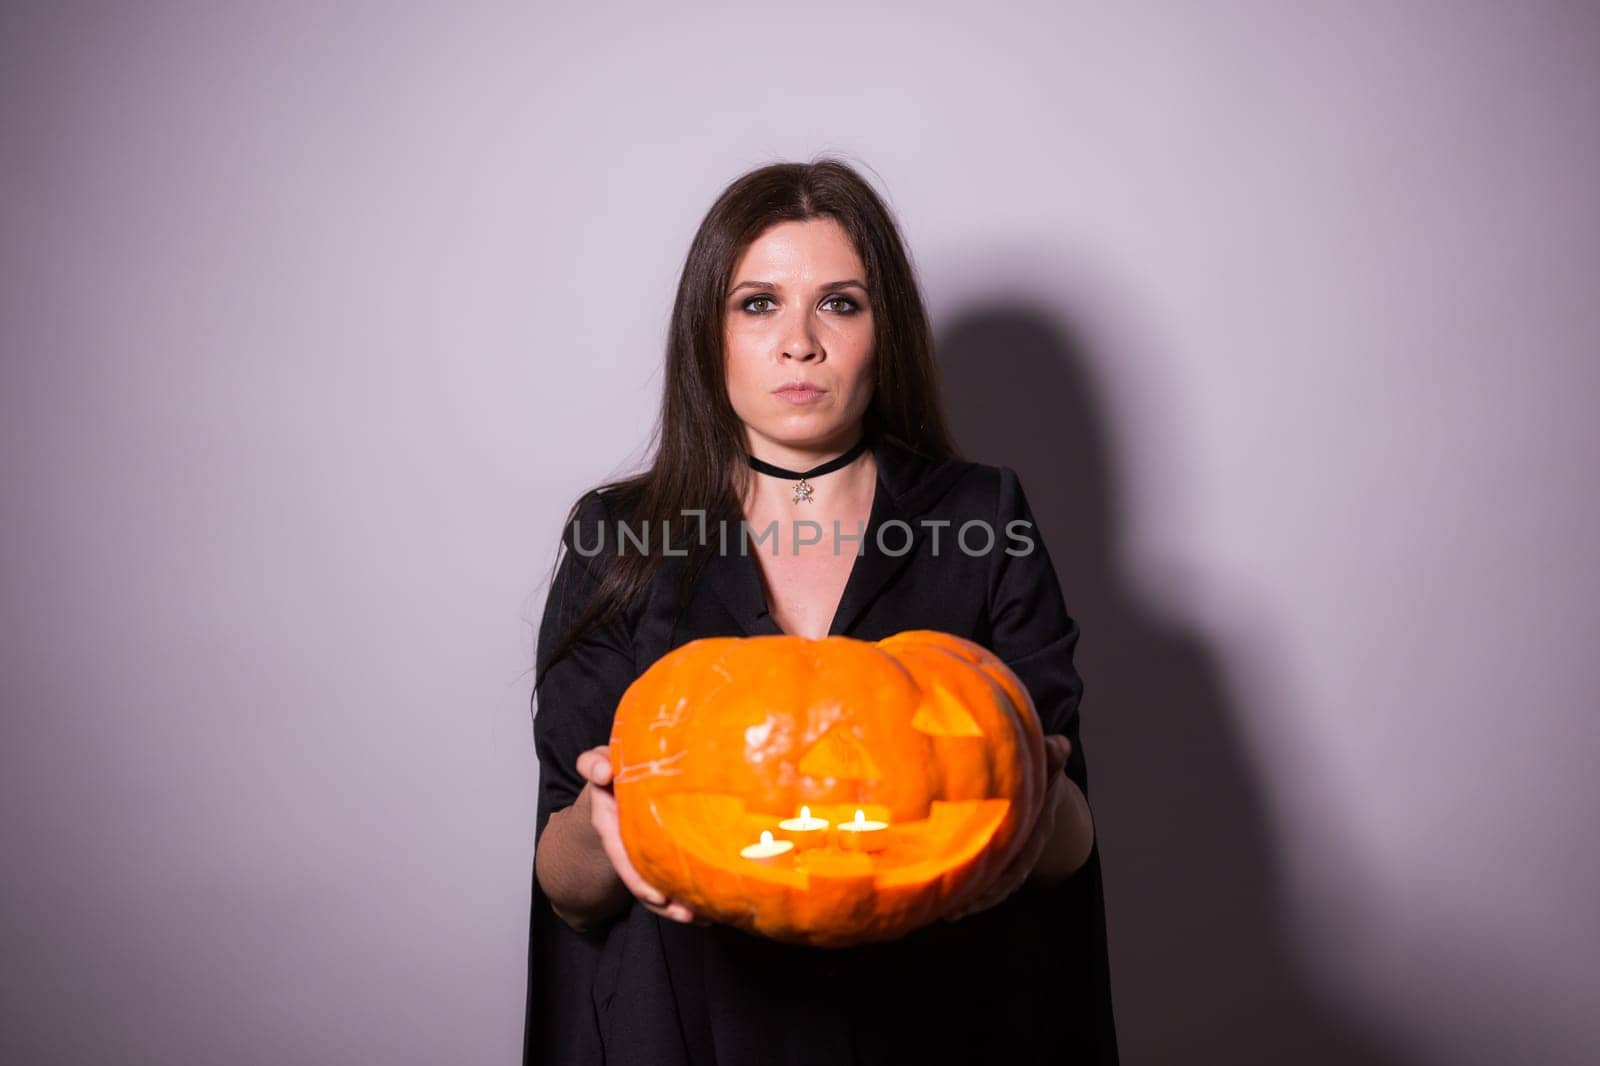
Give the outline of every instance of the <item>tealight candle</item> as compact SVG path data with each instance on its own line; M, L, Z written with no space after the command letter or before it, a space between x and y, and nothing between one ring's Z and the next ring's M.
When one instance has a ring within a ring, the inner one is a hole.
M779 821L779 830L785 838L791 841L800 849L806 849L826 843L828 829L831 823L826 819L812 816L808 806L802 806L800 816Z
M790 851L795 847L789 840L775 841L771 831L762 830L760 843L748 845L741 850L741 856L748 859L763 861L769 861Z
M888 845L888 822L865 819L863 810L856 809L854 821L844 821L836 824L837 840L840 847L850 850L863 851L879 851Z

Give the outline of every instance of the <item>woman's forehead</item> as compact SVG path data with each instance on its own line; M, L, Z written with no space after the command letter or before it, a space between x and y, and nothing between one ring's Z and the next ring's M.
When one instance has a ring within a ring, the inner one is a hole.
M765 281L775 285L824 285L851 279L864 281L862 262L853 242L842 226L829 217L801 221L785 221L768 228L748 245L736 262L732 280L733 286L748 281Z

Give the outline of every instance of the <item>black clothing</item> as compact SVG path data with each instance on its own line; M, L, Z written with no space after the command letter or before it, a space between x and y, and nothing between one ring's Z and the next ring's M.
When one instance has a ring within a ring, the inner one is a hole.
M1084 868L1057 886L1026 885L1000 905L956 922L941 921L892 942L829 950L778 943L726 926L697 927L658 917L637 902L602 931L581 935L556 917L534 879L524 1062L529 1066L698 1066L1030 1064L1115 1064L1117 1056L1111 1007L1100 858L1097 845ZM931 628L966 637L994 651L1026 683L1047 733L1065 734L1073 743L1067 774L1088 793L1078 716L1082 684L1072 662L1078 634L1014 470L964 461L933 461L879 437L872 445L879 471L871 516L829 632L871 641L908 629ZM673 623L679 559L668 557L632 611L592 635L550 671L539 693L534 735L541 768L535 841L552 813L573 803L584 784L574 765L580 752L608 742L613 712L629 684L665 652L700 636L781 634L766 606L757 559L739 554L736 522L725 555L714 552ZM541 667L556 639L592 596L595 560L572 552L570 528L538 637ZM616 550L615 521L602 495L590 493L579 510L581 544L592 554L600 519L606 522L606 553ZM969 530L963 551L956 532L974 518L994 529L992 551L981 525Z

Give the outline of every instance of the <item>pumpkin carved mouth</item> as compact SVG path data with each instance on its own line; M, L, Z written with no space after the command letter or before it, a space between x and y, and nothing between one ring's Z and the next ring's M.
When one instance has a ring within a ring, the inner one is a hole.
M786 636L703 638L666 654L630 686L618 707L610 742L622 840L641 877L706 916L778 940L828 947L897 937L952 910L1017 853L1043 796L1044 747L1036 712L1024 686L999 659L976 643L935 631L917 629L873 643L835 635L819 640ZM880 833L855 834L836 829L778 856L754 862L740 851L804 808L835 826L858 815L888 824ZM855 837L877 836L870 850L853 846Z

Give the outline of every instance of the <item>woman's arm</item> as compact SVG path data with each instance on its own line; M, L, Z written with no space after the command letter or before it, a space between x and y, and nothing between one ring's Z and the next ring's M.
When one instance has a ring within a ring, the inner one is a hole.
M558 917L579 932L587 932L609 923L626 908L631 897L604 850L601 836L592 823L592 786L586 786L574 804L551 814L535 853L535 872L541 886Z
M593 543L610 518L603 497L590 492L578 504L575 526L562 531L562 556L547 597L539 631L536 662L543 677L535 696L534 738L539 764L539 791L534 854L535 878L555 913L576 930L587 931L602 927L626 909L628 896L606 852L603 836L594 823L595 790L593 758L585 759L590 751L604 751L614 709L635 674L628 620L618 619L593 629L561 659L551 662L556 646L593 601L607 557L603 554L592 563L576 551L574 537L581 528L583 541ZM610 786L608 767L599 787Z
M684 923L699 921L688 905L670 899L639 876L621 840L612 785L612 768L608 746L599 746L583 752L576 761L577 772L586 782L573 804L551 814L535 853L535 874L557 916L581 933L610 923L637 898L645 908L661 916Z
M1092 853L1096 833L1087 798L1087 772L1079 739L1079 707L1084 687L1074 662L1079 627L1066 608L1060 583L1016 471L1002 466L995 525L1010 532L1014 527L1027 537L1027 550L1012 549L995 553L990 585L991 647L1018 675L1033 697L1048 744L1053 747L1051 786L1040 819L1045 839L1029 879L1049 883L1064 880L1082 867Z

